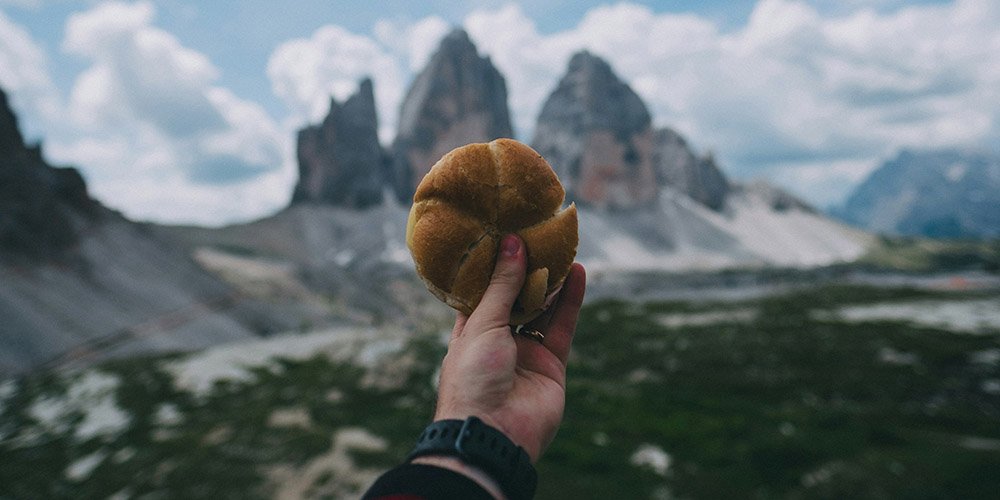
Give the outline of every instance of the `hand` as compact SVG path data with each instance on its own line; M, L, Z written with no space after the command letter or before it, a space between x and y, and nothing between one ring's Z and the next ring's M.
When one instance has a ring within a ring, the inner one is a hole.
M516 235L508 235L503 240L491 282L476 310L470 315L458 314L441 370L438 403L434 419L464 419L473 415L502 431L513 441L524 448L533 462L537 461L553 439L562 420L565 400L566 365L585 289L585 272L582 265L574 263L556 302L547 312L526 326L545 334L543 343L522 335L513 335L509 324L511 310L525 280L526 252L522 241Z

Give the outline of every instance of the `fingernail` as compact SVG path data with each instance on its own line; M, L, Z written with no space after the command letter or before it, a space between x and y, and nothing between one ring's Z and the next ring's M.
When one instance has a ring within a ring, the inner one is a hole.
M505 257L512 257L516 255L520 248L520 243L518 237L515 235L511 234L506 236L502 239L501 246L501 254Z

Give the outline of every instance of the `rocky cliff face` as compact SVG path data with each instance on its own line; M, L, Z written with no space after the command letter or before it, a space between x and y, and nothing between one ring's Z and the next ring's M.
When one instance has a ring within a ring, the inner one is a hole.
M634 209L648 206L655 202L661 186L671 186L702 204L716 210L723 207L730 185L711 156L698 158L679 134L670 129L654 130L649 111L639 96L624 82L617 77L610 66L600 58L585 51L574 55L570 61L567 72L545 103L540 114L532 144L554 167L567 188L568 196L582 205L611 210Z
M628 209L651 204L657 196L656 174L653 162L654 137L650 116L644 104L631 88L617 77L605 61L585 51L573 55L566 74L544 104L538 120L532 146L549 161L565 185L568 197L585 206L612 209Z
M848 199L840 215L849 222L881 233L938 237L1000 237L1000 179L1000 158L981 153L952 150L931 151L902 151L893 159L886 162L859 185Z
M292 203L315 202L353 208L363 208L380 203L386 176L385 170L386 156L379 142L377 133L378 125L372 83L368 78L360 84L359 91L341 105L331 98L330 111L321 124L308 127L299 131L297 143L297 153L300 177L292 198Z
M49 166L42 157L40 147L26 145L18 127L17 118L8 104L6 94L0 89L0 258L19 258L46 259L58 257L78 240L72 219L96 215L98 206L88 195L86 185L80 173L74 168Z
M730 188L729 182L716 164L713 156L709 154L700 158L696 156L681 135L669 128L664 128L656 131L654 139L653 163L657 168L657 179L660 184L673 186L696 201L714 210L720 210L723 206Z
M486 142L496 138L513 136L508 107L505 80L487 57L480 57L476 48L463 30L455 30L443 39L437 51L409 89L402 105L398 132L392 147L392 168L396 192L401 202L410 203L416 186L437 160L452 149L473 142Z

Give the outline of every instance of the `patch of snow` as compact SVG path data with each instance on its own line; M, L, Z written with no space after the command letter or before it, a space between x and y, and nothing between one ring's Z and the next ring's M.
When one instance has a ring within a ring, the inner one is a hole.
M996 348L988 349L974 352L969 355L969 362L976 364L995 364L1000 363L1000 349Z
M725 209L720 213L666 187L660 194L658 210L627 215L600 212L580 207L580 259L590 270L659 271L712 270L737 266L778 265L796 267L809 267L856 259L864 253L872 240L870 235L813 212L797 207L775 210L763 195L752 191L736 192L730 196Z
M104 461L108 454L104 449L100 449L71 463L65 470L65 475L67 479L78 482L87 479L96 468Z
M63 395L46 395L35 401L29 409L29 413L44 429L58 434L68 431L73 417L82 414L82 418L74 431L74 436L79 442L99 436L116 434L127 428L131 421L130 415L117 406L115 394L120 384L118 377L95 370L88 370L77 375Z
M183 416L176 405L172 403L162 403L157 409L153 416L154 423L161 426L174 426L183 422Z
M601 431L597 431L592 436L592 440L593 444L603 447L607 446L610 442L610 439L607 433Z
M352 451L384 451L389 445L384 439L362 428L342 428L335 433L331 448L328 452L314 458L301 467L285 466L274 467L267 473L274 486L274 497L279 500L309 498L359 498L363 492L383 471L379 469L361 467L355 464L352 455Z
M986 379L981 382L980 387L982 392L993 395L1000 395L1000 379Z
M6 401L17 392L17 382L13 379L4 379L0 384L0 415L4 414Z
M1000 440L991 438L976 436L965 436L960 439L958 445L966 449L980 451L988 451L993 452L1000 451Z
M355 260L355 252L349 249L345 249L338 252L333 256L333 260L335 264L341 267L345 267Z
M305 334L282 334L265 339L220 345L166 364L165 368L173 374L175 386L180 390L187 390L198 396L204 396L210 393L216 381L229 380L240 382L253 382L251 368L275 368L277 359L303 360L318 355L324 355L334 360L351 360L367 366L378 360L380 355L401 348L403 336L400 332L363 327L337 327Z
M729 202L730 217L724 217L713 212L712 217L716 223L735 236L742 245L771 264L806 267L824 265L835 262L850 261L859 257L866 251L866 239L861 233L827 217L796 208L780 211L773 209L765 200L747 193L742 196L733 196Z
M399 237L406 233L390 221L386 221L382 226L385 242L385 249L381 258L386 262L408 266L413 266L412 256L405 244Z
M672 457L660 447L649 443L644 443L639 446L630 458L630 463L637 467L646 467L652 470L655 474L665 477L672 462Z
M274 410L268 417L267 426L277 428L297 428L308 429L312 427L312 422L311 415L306 407L296 407L294 408L279 408Z
M117 464L121 464L126 462L130 460L137 454L137 450L133 447L129 446L121 449L112 456L112 460Z
M918 363L919 358L916 354L907 352L899 351L891 347L885 346L880 349L878 353L878 359L883 363L895 365L913 365Z
M743 309L687 313L682 313L660 314L655 317L656 322L663 326L670 328L677 328L691 326L707 326L715 324L734 323L749 323L755 320L759 312L755 309L745 308Z
M134 493L130 487L126 487L113 494L106 499L109 500L127 500L131 499L135 497Z
M1000 329L1000 297L989 299L965 300L935 300L889 303L859 306L847 306L836 311L835 315L846 321L855 322L882 321L900 321L922 326L938 328L960 333L984 333Z
M790 437L794 435L797 431L795 425L790 422L785 421L780 424L778 429L780 434L785 437Z
M842 463L838 462L833 462L825 464L814 470L806 473L800 478L800 483L807 488L830 482L842 469Z

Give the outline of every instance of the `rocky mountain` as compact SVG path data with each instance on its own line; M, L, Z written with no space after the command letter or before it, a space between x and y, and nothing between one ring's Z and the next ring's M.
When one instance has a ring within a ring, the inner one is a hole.
M923 151L904 150L870 174L848 198L840 214L847 221L879 233L950 238L961 237L1000 237L1000 158L983 153L948 149Z
M200 266L176 240L160 237L148 226L133 223L89 198L84 180L76 169L51 167L44 159L40 147L26 145L5 94L0 90L0 319L0 374L16 373L40 366L61 366L140 352L194 350L222 342L242 340L292 326L266 302L245 295Z
M301 130L298 137L300 179L288 208L261 220L220 228L170 227L136 224L88 199L84 181L73 169L56 169L45 164L39 148L25 146L9 108L0 113L0 214L0 317L5 318L0 338L0 373L151 350L185 350L277 332L307 331L333 324L402 325L411 332L437 328L448 310L428 294L416 277L404 241L406 218L414 186L441 155L459 145L512 135L503 76L477 50L463 31L449 34L409 90L401 111L400 130L388 154L379 146L372 82L362 81L357 93L341 104L334 99L324 122ZM683 137L669 129L654 130L646 105L602 60L588 53L577 54L541 113L535 143L567 184L570 199L580 203L581 237L578 258L600 277L623 271L682 271L761 266L814 266L858 258L869 243L868 236L824 217L784 193L765 186L741 186L728 181L710 155L697 156ZM381 195L392 186L397 196Z
M729 182L717 165L712 154L697 157L682 136L670 128L661 128L656 131L654 137L653 163L657 168L657 179L659 184L673 186L696 201L714 210L718 210L722 208L730 188Z
M76 169L68 167L52 167L43 160L40 145L28 146L19 130L17 118L8 103L6 94L0 88L0 259L27 259L32 260L56 258L78 242L78 231L74 223L73 218L85 219L96 216L99 206L89 196L83 179Z
M644 101L600 58L584 50L571 58L567 71L547 100L540 114L533 145L555 169L567 189L567 200L579 203L582 224L579 259L595 268L678 270L750 265L808 266L853 259L862 253L868 240L864 234L827 219L790 195L761 183L743 186L729 182L710 154L697 155L682 136L670 128L655 129ZM457 29L442 40L440 47L412 85L403 104L399 132L392 149L394 180L399 200L353 212L317 206L312 210L296 206L268 220L199 235L195 246L243 248L245 252L279 256L311 278L307 281L328 293L337 293L359 308L382 301L344 284L374 272L390 282L399 278L383 271L359 271L363 261L409 263L401 230L415 185L438 159L453 148L471 142L487 141L511 133L504 80L487 58L480 57L465 32ZM300 135L300 169L305 172L325 172L300 182L300 187L318 179L342 179L347 191L359 189L332 166L335 162L307 162L301 151L318 145L311 157L335 157L336 143L345 137L336 121L349 106L334 106L322 126L305 129ZM367 175L364 188L373 193L372 166L358 162L356 168ZM365 106L366 142L374 141L374 119ZM335 208L350 208L355 205L314 197ZM281 242L281 249L259 244L260 240ZM403 255L387 260L393 249L401 250ZM371 240L380 227L383 241ZM298 249L283 247L289 242L296 242ZM306 138L327 137L314 143ZM296 228L291 234L283 224ZM377 162L374 153L366 161Z
M657 197L657 172L653 163L654 133L651 126L651 118L645 105L630 87L616 76L605 61L585 51L574 54L569 63L568 70L542 107L531 145L551 163L567 189L567 197L581 205L605 209L626 209L647 206Z
M700 158L693 153L684 138L671 129L654 130L650 114L644 102L629 86L616 75L608 63L585 50L572 56L566 73L543 105L531 145L549 160L566 185L569 198L584 206L613 210L649 207L658 197L660 187L669 185L712 209L721 209L728 189L728 182L710 155Z
M486 142L499 137L513 137L507 101L507 92L504 78L487 57L481 57L465 31L456 29L444 38L426 66L417 76L408 91L401 107L398 132L391 149L395 189L399 200L404 203L410 203L416 186L433 164L444 154L457 147L473 142Z
M297 153L299 169L299 180L292 197L292 203L318 202L361 209L382 202L386 157L377 136L378 126L372 83L371 79L365 79L360 85L357 93L346 100L342 105L331 99L329 113L321 124L308 127L299 131L297 141Z

